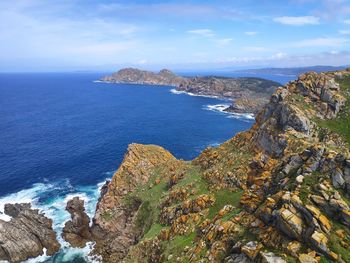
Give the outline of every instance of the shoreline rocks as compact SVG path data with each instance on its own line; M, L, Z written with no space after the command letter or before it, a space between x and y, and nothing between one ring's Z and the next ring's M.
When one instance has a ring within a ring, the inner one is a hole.
M21 262L30 258L33 258L43 254L45 249L47 255L53 255L61 248L56 238L56 234L52 227L52 220L47 218L44 214L40 213L37 209L32 209L30 203L19 204L5 204L4 213L12 218L9 222L0 220L0 260L6 260L10 262Z
M71 220L67 221L63 229L62 237L74 247L85 247L86 243L92 240L92 237L89 224L90 220L89 216L86 214L83 200L79 199L79 197L75 197L67 202L66 210L71 214Z

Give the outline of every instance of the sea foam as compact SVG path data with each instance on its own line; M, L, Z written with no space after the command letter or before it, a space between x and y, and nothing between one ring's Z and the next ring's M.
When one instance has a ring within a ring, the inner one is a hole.
M203 108L203 109L221 113L225 114L227 118L240 119L238 120L248 121L252 121L255 119L254 114L250 113L239 113L224 111L231 105L229 104L216 104L212 105L205 105Z
M12 218L4 214L4 205L7 203L31 203L33 208L39 209L39 211L45 213L45 215L53 220L53 228L57 234L57 238L61 246L61 250L52 257L46 255L46 250L44 250L42 255L32 259L25 261L26 263L49 262L71 262L78 258L82 259L86 262L101 262L101 258L89 255L94 246L94 242L90 242L83 248L72 248L61 236L65 222L70 219L70 215L65 209L67 201L75 196L79 196L85 203L86 212L92 219L100 192L101 188L109 177L113 172L107 173L108 178L96 185L88 186L81 186L73 187L68 179L61 182L43 184L43 183L34 184L32 188L22 190L18 192L0 198L0 219L8 221ZM62 191L64 189L67 191Z

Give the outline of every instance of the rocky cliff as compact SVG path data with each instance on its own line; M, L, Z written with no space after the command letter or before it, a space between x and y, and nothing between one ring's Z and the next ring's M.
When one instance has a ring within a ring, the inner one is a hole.
M104 262L300 262L350 262L350 155L349 151L350 135L350 70L327 73L307 73L287 85L276 90L268 103L257 116L255 125L248 131L240 133L219 147L206 149L195 160L188 162L177 160L168 152L159 146L131 144L122 164L109 183L103 188L91 229L93 238L96 242L95 253L102 255Z
M125 68L109 76L103 77L101 80L105 82L116 83L130 83L137 84L160 85L174 86L177 90L204 96L213 96L233 100L238 103L234 103L233 106L228 108L227 111L242 113L257 113L267 103L270 96L280 84L272 81L258 78L229 78L212 76L204 77L180 77L168 70L164 69L157 73L130 68Z
M208 148L192 161L177 160L173 155L161 147L153 145L130 144L122 163L110 182L103 185L91 226L84 208L84 202L76 197L69 201L66 208L72 217L65 225L61 236L75 247L83 247L89 241L95 242L93 254L101 256L104 262L265 262L273 263L294 262L308 263L327 262L350 262L350 69L347 70L324 73L310 72L276 90L271 97L269 102L257 115L256 122L250 130L240 133L218 147ZM44 254L52 255L60 249L51 220L28 204L5 204L4 213L10 217L9 221L0 220L0 260L19 262Z

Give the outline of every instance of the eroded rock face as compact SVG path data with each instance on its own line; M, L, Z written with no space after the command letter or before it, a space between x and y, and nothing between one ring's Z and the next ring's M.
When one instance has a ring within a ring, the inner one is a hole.
M31 204L6 204L4 210L5 214L12 217L10 221L8 222L0 220L0 260L6 260L12 262L20 262L30 258L36 257L43 254L43 250L46 249L48 255L52 255L60 249L60 245L56 238L56 234L52 228L52 220L47 218L36 209L31 209Z
M89 225L90 219L88 215L86 214L84 206L84 201L77 197L75 197L67 202L66 210L71 214L71 220L65 223L63 230L62 237L74 247L84 247L88 241L92 239Z
M139 199L131 199L127 204L122 200L125 196L134 191L139 184L147 184L151 176L151 170L160 165L165 165L167 162L176 161L175 157L161 147L153 145L130 144L128 150L121 165L104 191L103 195L98 202L95 215L93 220L92 231L93 238L97 241L96 249L97 253L102 254L103 258L106 262L124 258L128 252L130 247L137 242L137 239L140 234L134 227L135 219L142 204Z

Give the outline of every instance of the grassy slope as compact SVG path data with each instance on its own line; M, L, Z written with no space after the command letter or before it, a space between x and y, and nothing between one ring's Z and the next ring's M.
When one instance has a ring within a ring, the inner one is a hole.
M318 124L322 127L326 128L333 132L337 133L342 136L342 137L350 146L350 76L338 81L340 85L341 89L341 92L347 100L344 108L340 114L339 113L338 117L332 120L323 120L318 122Z

